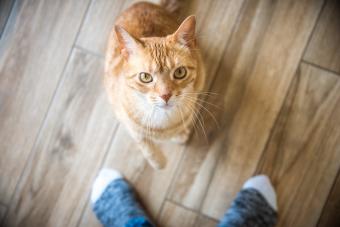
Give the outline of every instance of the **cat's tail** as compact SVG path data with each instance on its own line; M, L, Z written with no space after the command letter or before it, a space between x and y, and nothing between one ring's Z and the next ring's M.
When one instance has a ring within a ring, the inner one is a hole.
M180 9L182 4L184 0L161 0L160 3L160 4L164 9L170 13L175 14L179 14Z

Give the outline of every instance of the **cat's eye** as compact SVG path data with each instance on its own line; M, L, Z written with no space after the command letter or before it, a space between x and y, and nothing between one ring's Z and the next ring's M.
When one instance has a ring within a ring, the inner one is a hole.
M187 71L185 67L181 66L182 67L177 68L174 73L174 78L177 79L182 79L186 77L187 73Z
M140 72L142 73L139 73L139 78L141 82L145 83L149 83L153 81L153 77L148 73L144 72Z

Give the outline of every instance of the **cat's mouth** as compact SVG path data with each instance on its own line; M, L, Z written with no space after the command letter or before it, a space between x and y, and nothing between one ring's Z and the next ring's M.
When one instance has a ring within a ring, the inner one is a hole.
M155 105L159 108L162 109L167 110L171 109L174 105L172 104L166 103L168 104Z
M167 104L161 107L161 108L165 109L168 110L166 109L171 109L173 106L174 105Z

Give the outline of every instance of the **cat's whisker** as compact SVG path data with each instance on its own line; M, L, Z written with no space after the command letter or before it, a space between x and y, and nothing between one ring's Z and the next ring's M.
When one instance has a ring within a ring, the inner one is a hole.
M202 102L202 103L213 106L214 107L221 110L222 109L221 107L206 100L198 97L186 96L182 96L182 97L190 99L194 101Z
M195 111L195 107L194 105L196 104L192 103L192 105L191 109L193 113L196 117L199 123L199 124L201 127L207 143L208 141L207 136L202 122L203 120L204 123L204 120L201 115L200 113ZM202 121L201 121L200 117L202 118ZM190 106L189 104L188 107Z
M183 129L185 129L185 125L183 116L179 106L176 106L176 108L178 111L181 117L181 120L183 125Z
M214 113L210 113L212 112L208 110L208 109L198 102L197 103L198 105L209 114L215 123L218 128L219 128L219 126L218 122L216 118L213 114Z
M185 96L195 97L210 98L214 98L218 97L214 94L181 94L183 95L178 95L178 97L187 97Z
M194 128L195 132L197 132L198 134L199 129L198 131L197 119L195 115L193 114L192 124ZM190 106L185 106L192 112L193 112L195 111L190 108L188 107Z
M220 110L222 110L221 106L219 106L206 100L202 99L199 99L198 97L197 101L202 102L204 104L206 104L216 108Z
M218 128L219 126L219 125L216 118L211 112L212 111L210 111L200 103L196 101L188 99L186 100L193 103L195 103L200 106L202 110L206 111L211 117L215 123Z
M198 133L199 132L198 123L197 117L193 114L192 117L192 121L195 132ZM195 112L195 110L193 110L188 106L186 107L190 110L188 111Z
M196 102L201 102L205 104L209 105L216 108L217 109L221 110L222 108L219 106L210 102L205 99L200 98L196 96L191 96L187 95L189 96L181 96L183 97L191 100L195 102L198 101Z
M205 126L204 119L199 111L196 112L198 116L197 118L201 126L206 142L208 143L208 138L205 130Z
M219 94L219 93L212 91L207 90L203 90L201 91L197 91L183 92L186 93L210 93Z
M219 93L213 92L184 92L183 95L190 94L197 94L201 95L201 94L205 95L203 94L217 95L221 95Z

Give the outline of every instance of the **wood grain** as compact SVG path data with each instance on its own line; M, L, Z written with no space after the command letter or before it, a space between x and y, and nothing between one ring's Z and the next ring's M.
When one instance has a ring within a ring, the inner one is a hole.
M51 107L41 133L33 150L33 154L26 169L14 199L10 205L10 212L6 222L10 227L21 226L75 226L80 218L83 208L86 204L91 185L96 173L103 161L117 125L103 89L101 77L102 71L102 59L74 50L62 81Z
M202 216L199 216L195 225L195 227L215 227L217 226L219 222L217 220L204 216L200 215Z
M166 201L162 212L160 218L160 226L165 227L180 227L178 226L185 227L193 227L197 218L197 214L194 212L177 205L169 201Z
M76 45L95 53L101 55L105 54L107 44L107 40L112 29L114 24L115 18L119 16L120 12L128 7L134 3L139 2L139 0L117 0L113 1L103 0L97 0L92 3L77 40ZM158 3L158 0L146 0L149 2Z
M286 100L273 130L273 132L263 156L258 173L265 173L270 177L277 191L278 199L279 221L278 226L316 226L317 223L340 166L340 133L339 129L340 125L340 78L333 74L321 70L310 65L302 64L293 82Z
M337 178L330 194L327 201L320 218L317 226L319 227L340 226L340 218L339 213L340 215L340 172L339 170Z
M225 211L245 180L253 174L273 125L296 69L323 2L321 1L289 1L246 1L241 13L240 19L225 52L211 90L219 94L218 97L208 99L208 101L220 106L221 111L213 111L218 120L219 130L210 118L207 123L208 144L198 137L194 137L185 153L185 157L180 167L169 197L178 203L195 210L201 210L206 215L219 219ZM299 23L295 22L299 15Z
M7 23L7 21L11 12L12 7L14 3L14 0L1 0L0 3L0 37L1 39L4 30Z
M37 1L29 0L19 2L14 9L17 15L13 20L11 31L1 42L2 49L0 57L0 137L3 142L0 145L1 156L0 163L0 201L7 205L24 167L49 106L60 77L66 63L88 4L90 0L80 1L56 1L52 0L46 1Z
M309 62L319 65L327 69L331 70L335 72L340 73L340 22L340 2L337 0L328 0L325 7L322 12L320 19L317 24L315 31L314 31L310 42L307 49L304 59Z
M106 48L107 44L107 40L110 32L113 26L115 18L117 17L123 8L124 4L128 4L126 3L130 0L117 0L113 1L101 0L97 0L92 3L89 9L88 13L86 17L78 38L76 42L77 45L88 50L98 54L104 55Z
M92 206L89 201L86 207L78 225L76 226L81 227L102 227L102 225L96 217L92 210Z

